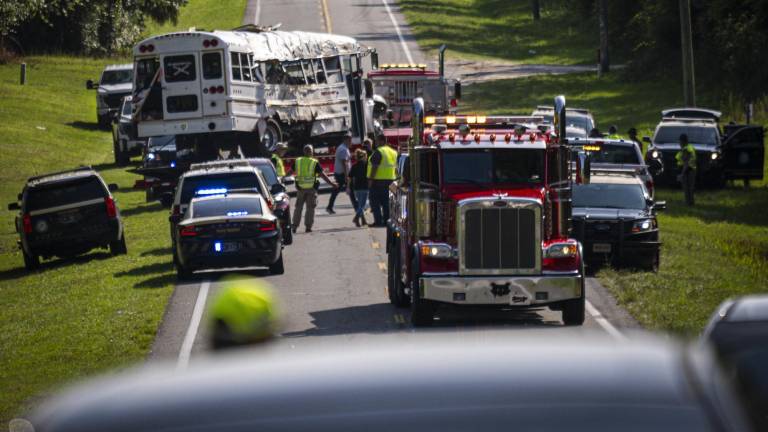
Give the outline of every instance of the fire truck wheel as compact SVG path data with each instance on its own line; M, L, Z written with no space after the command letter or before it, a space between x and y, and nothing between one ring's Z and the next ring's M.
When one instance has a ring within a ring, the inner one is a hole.
M418 267L418 261L415 256L411 268L412 276L410 279L412 285L411 290L411 322L414 327L422 327L431 326L433 323L434 317L436 310L436 304L433 302L428 300L420 299L419 296L418 284L413 282L418 281L418 277L420 273Z
M401 270L399 250L399 246L395 239L390 247L387 266L388 272L388 294L391 304L397 307L407 307L410 303L410 298L405 293L401 275Z
M564 302L562 308L562 317L563 323L567 326L573 326L582 325L585 319L585 301L586 297L585 284L585 277L584 264L582 260L581 271L582 278L581 283L581 290L582 294L581 298Z

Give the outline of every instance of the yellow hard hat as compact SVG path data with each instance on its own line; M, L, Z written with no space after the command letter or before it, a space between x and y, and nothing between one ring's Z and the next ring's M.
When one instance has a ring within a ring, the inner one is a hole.
M224 282L223 287L212 303L209 314L212 325L213 344L214 348L218 348L262 342L272 337L276 327L277 316L275 304L269 285L265 282L254 279L232 279Z

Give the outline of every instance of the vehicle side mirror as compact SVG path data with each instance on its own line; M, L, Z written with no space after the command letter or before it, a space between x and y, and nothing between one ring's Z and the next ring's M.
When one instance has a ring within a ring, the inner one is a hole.
M658 211L662 211L666 210L667 206L666 205L666 201L658 201L654 203L654 210Z
M374 50L371 54L371 70L375 70L379 69L379 64L378 53Z
M651 138L648 136L643 136L642 141L647 143L651 143Z
M114 183L110 183L112 184L108 184L108 188L110 192L114 192L118 190L119 188L118 184Z
M173 203L173 194L169 192L168 192L161 194L160 201L162 206L167 207L171 207Z
M462 88L461 86L461 82L457 81L454 85L454 98L457 99L461 99L461 92Z
M365 99L369 99L373 98L374 92L373 87L373 83L369 79L365 79L364 81L365 93Z
M95 89L98 85L98 83L95 83L92 79L91 81L90 79L86 81L86 89L91 90Z
M8 210L12 211L15 210L20 210L20 206L18 202L8 203Z
M17 200L20 201L22 201L23 197L23 194L21 193L20 192L17 196Z
M287 186L287 185L291 185L295 183L295 179L294 176L284 176L282 180L283 184Z
M277 194L283 192L285 192L285 186L279 183L272 184L270 192L273 194Z
M648 164L648 169L652 176L656 176L660 175L663 171L663 166L661 162L659 160L655 159L651 159Z

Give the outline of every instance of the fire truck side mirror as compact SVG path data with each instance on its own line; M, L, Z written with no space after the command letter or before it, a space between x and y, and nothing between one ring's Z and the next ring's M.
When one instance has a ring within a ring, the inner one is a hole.
M378 54L375 50L371 54L371 69L374 70L378 70L379 68L379 63Z
M364 80L365 92L365 99L369 99L373 98L374 93L373 88L373 84L371 80L367 79Z
M454 84L454 98L457 99L461 99L461 83L462 82L458 81Z
M556 122L555 124L557 131L559 139L561 143L565 142L567 121L566 118L566 100L564 96L560 95L555 98L554 103L555 112L556 118L555 117Z
M579 152L577 158L577 166L579 177L579 184L589 184L591 176L591 159L586 152Z

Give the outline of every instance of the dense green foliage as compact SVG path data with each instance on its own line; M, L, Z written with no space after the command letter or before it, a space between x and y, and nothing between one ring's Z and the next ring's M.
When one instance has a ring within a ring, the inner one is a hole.
M750 102L757 101L768 95L768 57L766 51L768 44L768 3L763 0L693 0L692 5L692 18L696 76L699 88L706 87L718 88L722 94L731 93L743 101ZM678 1L662 0L613 0L608 2L610 45L612 50L630 53L628 71L632 77L663 76L679 76L681 68L680 51L681 42L680 25L680 11ZM571 3L575 12L587 21L594 21L598 0L563 0Z
M121 49L132 45L141 34L147 18L160 22L176 20L179 9L187 0L15 0L0 2L0 39L4 36L17 42L23 52L64 52L94 54L112 54Z

